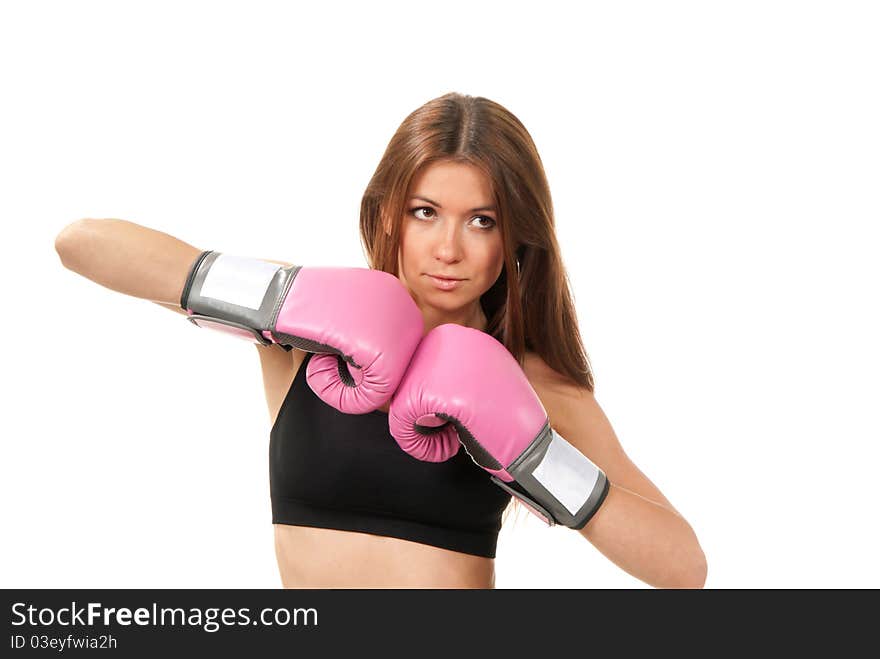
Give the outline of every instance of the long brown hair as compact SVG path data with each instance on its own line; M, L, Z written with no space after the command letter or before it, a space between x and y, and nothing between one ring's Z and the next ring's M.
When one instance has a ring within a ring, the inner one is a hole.
M538 354L550 368L592 392L594 388L592 369L580 335L576 312L554 229L555 223L550 191L540 156L528 131L510 111L489 99L451 92L427 102L407 116L392 137L362 197L360 215L361 240L369 267L397 275L401 228L411 184L420 169L432 162L447 161L469 164L481 170L491 180L504 252L504 268L495 283L479 300L487 319L486 333L499 340L523 366L526 350Z

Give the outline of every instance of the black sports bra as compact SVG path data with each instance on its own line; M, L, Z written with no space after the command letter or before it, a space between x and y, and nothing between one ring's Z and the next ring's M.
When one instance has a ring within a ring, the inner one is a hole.
M270 434L270 486L273 523L347 530L400 538L465 553L494 558L502 514L511 496L490 481L490 475L475 464L463 448L450 460L440 463L421 462L404 452L389 432L387 413L378 410L367 414L351 415L340 412L317 397L306 381L307 365L313 353L307 353L283 402Z

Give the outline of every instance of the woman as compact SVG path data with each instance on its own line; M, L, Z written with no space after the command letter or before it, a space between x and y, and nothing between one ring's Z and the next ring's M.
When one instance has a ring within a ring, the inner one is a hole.
M628 458L595 398L592 374L580 337L575 311L556 239L549 188L537 150L524 126L506 109L487 99L451 93L430 101L409 115L396 131L362 198L359 229L369 267L396 275L423 314L425 335L440 324L452 323L482 331L499 340L517 360L556 430L604 472L610 484L603 504L585 526L577 531L624 571L655 587L702 588L706 579L707 562L692 528L658 489ZM495 542L504 517L517 502L495 485L464 451L441 463L421 462L402 452L388 432L389 402L369 414L346 415L321 402L305 384L304 370L313 353L257 345L272 425L270 445L270 481L278 565L284 587L352 587L493 588ZM62 231L55 244L65 266L109 288L152 301L182 314L179 302L191 266L202 251L168 235L120 220L79 220Z

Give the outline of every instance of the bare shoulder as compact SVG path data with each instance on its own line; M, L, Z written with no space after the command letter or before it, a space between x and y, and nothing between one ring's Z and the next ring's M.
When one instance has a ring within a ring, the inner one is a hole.
M545 409L553 426L563 434L579 435L585 426L595 427L604 418L604 414L595 398L592 391L552 368L536 353L526 352L523 370Z
M580 388L568 377L560 373L546 364L542 357L534 352L526 351L523 364L523 370L533 387L537 390L551 388L563 393L566 389L571 390L575 390Z
M537 353L526 351L523 362L523 371L548 414L551 420L555 421L567 414L566 410L578 396L582 395L575 383L552 368ZM582 391L588 393L586 389Z

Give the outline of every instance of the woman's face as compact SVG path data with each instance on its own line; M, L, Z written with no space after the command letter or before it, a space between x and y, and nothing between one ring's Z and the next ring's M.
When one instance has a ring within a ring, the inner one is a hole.
M499 276L503 267L503 248L497 212L494 208L491 183L479 169L467 164L438 161L427 166L415 178L410 189L402 225L398 277L406 286L425 316L428 329L444 322L458 322L466 325L485 320L479 305L479 297L490 289ZM445 283L434 276L454 278L459 281Z

